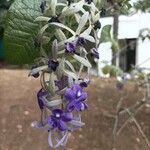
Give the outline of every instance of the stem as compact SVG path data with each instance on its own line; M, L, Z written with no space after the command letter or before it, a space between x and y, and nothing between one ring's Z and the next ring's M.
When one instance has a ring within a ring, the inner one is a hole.
M118 103L116 108L117 110L115 122L113 130L113 134L112 147L113 150L114 146L117 134L117 130L119 119L119 112L122 105L123 99L124 101L123 97L121 97Z
M137 128L141 134L141 135L144 139L147 145L149 150L150 150L150 143L147 137L143 131L141 127L135 118L132 114L127 108L126 110L131 117L135 124Z

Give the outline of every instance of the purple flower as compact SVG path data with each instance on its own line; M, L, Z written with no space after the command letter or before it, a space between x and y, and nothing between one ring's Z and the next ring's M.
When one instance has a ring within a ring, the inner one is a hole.
M76 50L78 46L82 46L86 43L86 39L85 39L82 37L78 37L77 39L71 42L66 42L65 44L65 48L66 52L73 54L77 54Z
M119 91L124 89L124 85L123 82L117 82L116 85L116 87Z
M65 124L73 119L73 117L72 113L68 112L64 112L63 110L59 109L55 109L52 111L52 115L49 117L48 118L48 124L52 126L54 128L52 129L57 128L62 131L68 130L67 129L67 124Z
M56 71L57 67L59 66L59 62L54 60L49 60L48 62L48 66L50 70Z
M77 42L69 42L65 43L65 48L66 52L74 54L76 50L76 46L77 48L76 43Z
M67 108L66 106L67 111L73 111L75 108L77 111L81 111L83 110L88 108L86 107L88 107L86 103L83 102L87 99L87 93L83 91L83 88L78 84L74 84L72 87L67 89L64 96L66 97L64 98L68 101Z
M99 53L97 49L96 48L92 48L91 51L91 55L98 59L99 59Z
M78 37L77 42L78 47L79 46L84 46L82 45L86 44L86 39L82 37Z
M80 86L84 88L87 87L88 87L89 83L90 85L90 80L85 80L81 79Z
M59 88L57 89L61 90L68 86L68 77L66 76L62 76L60 80L55 80L55 85Z
M37 94L38 103L41 110L42 109L44 108L44 103L42 99L44 98L42 97L47 95L47 92L45 91L46 90L40 89Z
M94 25L94 29L96 30L101 28L101 22L99 20L95 22Z
M38 78L40 74L38 73L31 75L35 78ZM37 65L33 65L31 69L31 70L37 68L38 66Z
M85 2L88 2L86 3L90 4L94 1L92 0L85 0Z

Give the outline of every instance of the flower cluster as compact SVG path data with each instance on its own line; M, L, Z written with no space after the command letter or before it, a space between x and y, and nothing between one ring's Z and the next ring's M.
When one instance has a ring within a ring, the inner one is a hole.
M69 133L81 127L85 124L81 120L81 114L84 110L88 109L87 100L87 94L84 89L89 85L90 81L89 75L91 66L87 56L90 53L94 58L99 59L98 44L100 41L97 36L96 31L102 27L99 21L100 12L96 6L96 2L92 1L84 0L79 0L75 2L72 0L67 0L63 2L59 2L59 0L42 1L40 6L43 16L36 17L35 21L42 22L43 27L40 29L39 35L48 42L40 43L40 50L42 54L37 63L31 69L29 75L36 78L40 77L41 87L37 94L37 98L39 107L41 111L41 119L32 123L33 127L41 128L45 128L49 132L48 141L50 146L54 148L61 146L65 146L68 138ZM51 27L55 30L51 37L47 37L49 30L46 29ZM45 46L44 44L49 44L51 42L50 52L46 53ZM70 16L74 16L75 20L68 20ZM88 48L90 44L92 44L92 48ZM51 16L48 17L49 11ZM56 131L58 136L55 135ZM75 24L75 28L73 24Z

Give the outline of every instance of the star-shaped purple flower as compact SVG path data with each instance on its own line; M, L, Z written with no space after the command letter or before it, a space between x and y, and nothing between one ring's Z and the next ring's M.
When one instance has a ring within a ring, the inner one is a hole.
M101 28L101 22L99 20L95 22L94 25L94 29L96 30Z
M77 111L81 111L87 109L88 106L87 105L84 101L87 99L87 93L83 91L83 88L78 84L74 84L72 87L67 89L64 96L65 96L65 98L68 102L67 106L66 107L67 111L69 111L69 112L74 110L75 108Z
M92 0L85 0L85 2L88 2L86 3L90 4L94 1Z
M77 49L76 42L68 42L66 43L65 44L65 48L66 52L73 54L76 52L76 47Z
M81 79L80 80L80 86L84 88L87 87L88 87L89 83L90 85L90 80L88 79L85 80Z
M78 37L77 42L78 47L79 46L84 46L82 45L86 44L86 42L87 42L85 38L81 37Z
M48 124L54 128L52 129L57 128L62 131L68 130L67 129L67 124L65 124L73 119L73 114L69 112L64 112L63 110L59 109L55 109L52 111L52 115L49 117L48 118Z
M50 70L56 71L57 67L59 66L59 62L54 60L49 60L48 62L48 66Z

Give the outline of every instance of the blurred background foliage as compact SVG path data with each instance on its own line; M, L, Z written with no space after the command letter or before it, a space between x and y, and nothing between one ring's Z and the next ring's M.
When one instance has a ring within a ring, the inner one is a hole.
M134 8L135 6L136 10L140 10L144 12L150 12L150 0L139 0L135 3L134 4Z

